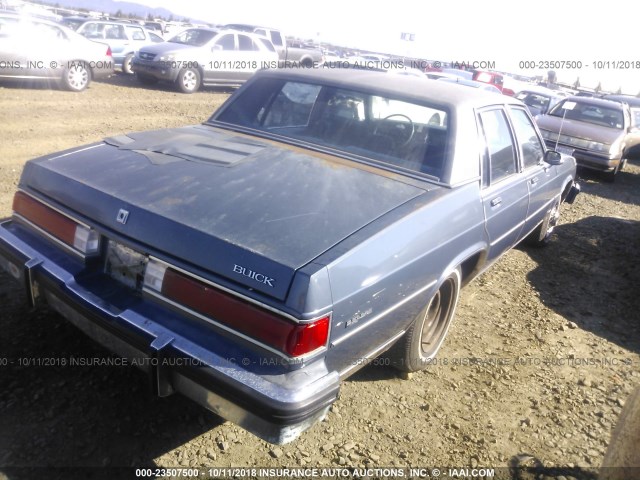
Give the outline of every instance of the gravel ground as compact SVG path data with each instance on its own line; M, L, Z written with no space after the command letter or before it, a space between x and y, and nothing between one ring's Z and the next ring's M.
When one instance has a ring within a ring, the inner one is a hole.
M60 358L106 358L110 355L57 315L45 309L29 311L22 290L0 273L0 478L57 478L51 467L93 467L88 470L57 471L60 478L93 478L116 467L387 467L494 467L508 477L507 467L517 465L535 466L545 478L593 478L606 450L612 430L629 393L640 383L639 273L637 267L640 244L640 165L632 162L613 184L605 183L599 175L580 173L583 192L574 205L563 206L562 223L546 249L516 248L463 290L456 319L434 366L404 379L382 360L363 369L343 383L340 397L325 420L286 446L271 446L181 397L155 398L148 392L146 378L134 368L93 365L66 367L57 364ZM201 123L228 95L212 90L186 96L163 88L139 88L131 78L117 76L106 83L95 83L83 94L18 85L0 85L0 216L9 216L12 196L24 163L28 158L131 131ZM28 358L53 359L53 365L25 365Z

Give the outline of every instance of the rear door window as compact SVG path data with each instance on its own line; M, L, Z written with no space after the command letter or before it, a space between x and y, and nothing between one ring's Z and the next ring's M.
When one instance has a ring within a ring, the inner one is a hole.
M502 109L493 109L495 110L484 111L480 113L480 117L486 149L485 150L485 176L485 183L494 184L516 173L517 169L515 150L514 143L505 113Z

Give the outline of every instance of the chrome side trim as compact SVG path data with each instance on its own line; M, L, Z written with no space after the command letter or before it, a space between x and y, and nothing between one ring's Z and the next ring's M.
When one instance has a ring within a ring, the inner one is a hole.
M367 322L341 337L341 338L330 344L332 346L336 346L343 342L355 334L368 327L391 312L414 298L418 295L433 287L438 281L434 280L394 305L372 318Z
M542 207L537 210L532 214L526 217L527 222L529 220L543 210L547 209L551 203L552 203L555 201L556 197L553 197L549 202L545 203Z
M107 144L103 142L96 145L94 145L80 149L50 158L49 160L52 160L65 157L71 155L85 151L93 149L99 147L106 146Z
M524 219L523 221L519 222L516 226L511 229L489 244L492 247L510 235L516 230L522 227L525 223Z
M363 356L364 359L370 359L374 358L382 352L391 344L400 338L404 335L406 331L402 330L395 335L389 340L370 352ZM367 366L367 362L363 362L357 363L351 365L338 373L341 379L345 378L349 375L355 370Z

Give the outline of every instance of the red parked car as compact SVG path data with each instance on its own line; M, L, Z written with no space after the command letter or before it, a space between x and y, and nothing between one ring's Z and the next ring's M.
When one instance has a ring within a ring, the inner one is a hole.
M504 87L504 79L503 75L495 72L490 72L478 70L474 70L472 78L475 81L486 83L496 86L503 94L511 96L515 96L515 92L513 90Z

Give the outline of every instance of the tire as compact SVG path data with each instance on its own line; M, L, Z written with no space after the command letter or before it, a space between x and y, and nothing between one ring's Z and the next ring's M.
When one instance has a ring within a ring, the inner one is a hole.
M311 68L314 66L314 62L312 58L308 57L303 57L300 62L300 66L304 68Z
M62 81L64 88L70 91L77 92L81 92L87 88L91 81L91 72L88 66L83 62L79 61L70 62L69 66L63 71Z
M176 86L180 92L189 94L197 91L200 87L201 77L200 73L197 69L191 68L185 68L179 72L178 76L176 80Z
M558 197L555 201L551 209L547 213L542 223L534 230L530 233L526 240L527 244L534 247L543 247L549 244L552 235L560 219L560 213L561 197Z
M139 82L144 85L153 85L157 83L158 83L158 79L154 77L145 75L143 74L136 74L136 77Z
M451 323L454 317L459 295L461 280L461 274L459 268L449 274L439 287L434 295L416 317L406 333L392 349L393 364L398 369L404 372L414 372L427 368L431 360L438 352L447 334Z
M130 53L124 58L122 66L122 72L127 75L133 75L132 64L133 57L133 53Z

